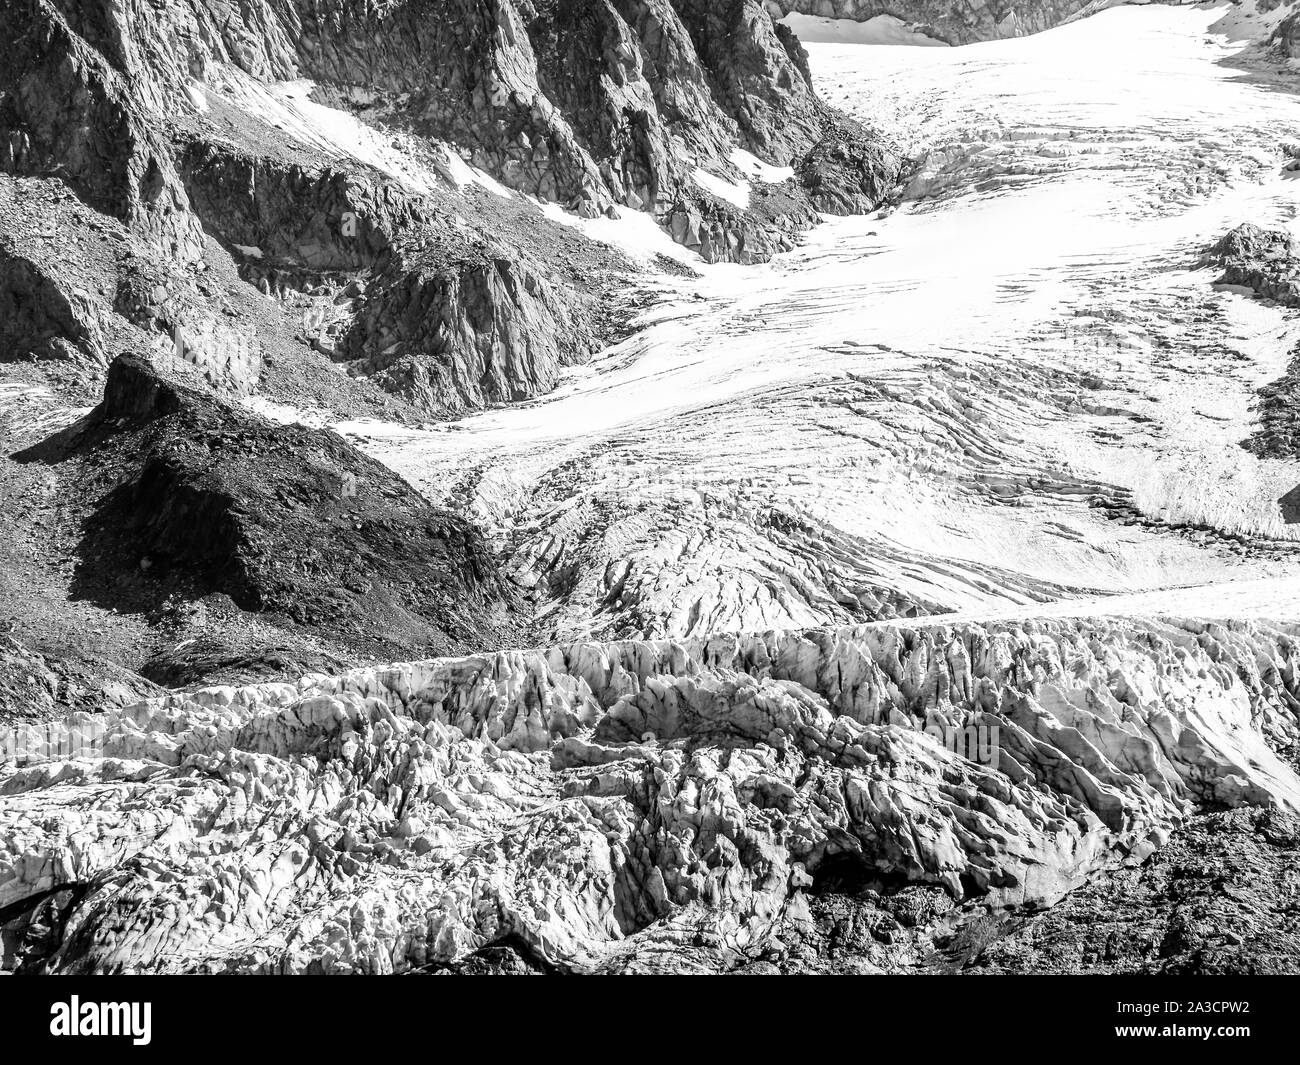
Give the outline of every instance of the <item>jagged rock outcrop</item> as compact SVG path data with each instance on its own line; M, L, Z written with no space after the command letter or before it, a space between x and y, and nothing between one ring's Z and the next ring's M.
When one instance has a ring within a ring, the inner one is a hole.
M449 201L410 191L369 168L254 155L225 144L195 140L185 155L186 185L209 226L235 252L242 275L266 293L291 301L302 290L325 297L305 317L320 324L311 337L314 348L431 413L446 414L530 397L552 388L562 367L582 362L601 346L606 334L595 324L597 292L580 291L563 281L547 281L548 264L525 248L491 241L451 214Z
M29 175L58 174L89 205L123 221L176 258L186 262L202 255L202 227L190 209L175 167L165 131L157 120L158 101L149 90L154 80L133 42L123 32L122 15L140 13L145 4L115 10L100 4L61 4L46 0L5 0L2 17L6 28L0 58L0 171Z
M10 179L0 174L0 220L5 224L0 240L0 358L57 361L100 374L121 350L145 348L190 363L214 384L236 392L250 392L260 381L264 358L263 347L250 324L241 320L225 288L205 275L206 263L184 265L158 254L153 246L133 240L116 221L77 201L56 183L35 179Z
M512 187L596 215L612 202L664 214L690 180L690 167L709 161L735 175L729 156L738 145L779 166L793 164L822 138L827 111L813 92L805 55L789 29L775 25L758 0L728 0L723 5L692 0L584 0L579 4L526 0L459 0L451 5L411 1L379 7L343 0L308 5L296 0L264 0L235 10L195 0L161 9L133 3L118 11L91 5L79 14L32 0L13 12L59 38L61 49L85 67L83 98L126 93L113 109L132 116L194 110L194 92L221 91L225 72L263 82L311 77L333 101L365 102L388 117L467 149L473 161ZM8 117L19 140L47 133L49 159L54 160L61 119L18 108ZM167 151L159 148L161 175L180 218L188 203ZM34 57L23 53L12 57L31 92L51 81ZM104 196L124 218L140 213L133 200ZM11 153L8 169L36 167L33 156Z
M557 3L552 0L458 0L453 5L399 4L381 14L336 2L333 22L319 8L298 12L293 3L267 1L266 17L277 21L276 31L257 33L262 42L295 42L260 61L246 60L243 68L257 76L311 76L341 94L377 92L406 98L392 112L420 130L469 149L471 161L513 187L594 216L613 203L661 212L688 181L691 166L712 160L734 173L728 156L738 144L777 166L790 164L819 138L823 109L813 92L805 58L790 32L774 24L757 0L633 0Z
M711 263L726 261L750 264L765 262L775 254L795 248L800 234L817 221L815 210L802 194L782 186L759 186L752 190L748 206L744 210L705 191L691 190L683 192L666 215L665 226L673 239Z
M85 293L67 289L41 265L20 254L9 254L0 247L0 358L62 358L70 354L91 360L101 359L104 355L96 310Z
M1203 258L1203 263L1222 266L1223 272L1217 283L1236 285L1252 289L1260 296L1277 301L1287 306L1300 306L1300 246L1291 234L1282 230L1266 230L1252 223L1244 223L1231 231L1209 249Z
M382 266L400 232L433 222L433 209L397 184L359 167L331 166L309 159L254 154L228 142L194 139L187 143L182 159L184 180L198 212L223 242L239 251L242 264L311 272L312 278L298 280L297 288L331 275L345 275Z
M101 373L118 346L148 341L114 313L113 303L119 276L118 263L126 238L122 226L79 202L67 188L48 182L0 174L0 361L36 359L85 366Z
M803 156L796 169L796 175L817 210L836 215L867 213L883 202L901 174L896 158L875 142L859 127L845 123L829 125L821 139Z
M1287 57L1294 58L1300 55L1300 12L1293 12L1285 17L1278 25L1269 40Z
M879 956L882 967L907 964L923 944L988 919L1051 903L1098 871L1143 862L1198 805L1300 806L1300 781L1266 744L1291 747L1297 738L1297 632L1268 625L1062 621L908 628L897 625L668 643L581 644L303 678L302 682L173 694L107 714L95 757L70 757L30 736L23 765L10 764L0 779L0 904L16 915L5 929L6 965L55 972L130 971L389 972L467 964L495 946L541 965L581 971L718 971L750 965L817 921L819 892L864 884L911 930L907 953ZM985 728L987 758L947 743L951 735Z
M864 22L882 15L892 16L933 38L955 45L1027 35L1057 26L1087 8L1100 6L1093 0L765 0L766 6L777 17L792 13Z
M355 360L352 367L427 408L453 411L524 399L555 386L561 368L583 362L599 344L590 323L568 306L564 294L525 264L507 257L470 256L449 262L438 255L427 265L404 264L368 288L363 304L341 339L340 358Z
M820 138L826 111L815 96L806 54L789 28L773 23L757 0L673 0L672 6L687 29L718 105L740 127L744 146L770 162L789 164Z

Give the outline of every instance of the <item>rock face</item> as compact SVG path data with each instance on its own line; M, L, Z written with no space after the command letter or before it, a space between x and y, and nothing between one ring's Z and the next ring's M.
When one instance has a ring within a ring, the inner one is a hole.
M1297 632L1265 626L1053 621L990 625L885 626L669 643L585 644L307 677L300 682L173 694L108 713L96 758L50 757L34 741L0 779L0 906L15 915L5 929L6 965L39 971L380 972L509 965L583 971L721 971L779 958L815 930L832 892L868 889L899 931L899 950L876 952L878 968L909 967L925 943L980 941L980 923L1053 902L1096 872L1141 863L1199 806L1300 805L1300 781L1264 742L1288 748L1296 743Z
M237 253L241 275L275 298L294 303L303 291L317 296L304 315L313 348L432 414L447 414L530 397L552 388L562 368L583 361L607 339L599 318L601 289L581 291L531 246L474 228L453 213L455 196L422 194L392 183L380 173L356 166L318 167L297 159L259 157L228 144L194 140L185 153L186 184L209 228ZM587 264L597 271L628 267L609 253Z
M553 387L562 367L581 363L599 344L591 322L570 307L565 294L527 264L505 257L468 257L448 262L442 255L405 263L370 287L363 304L340 341L340 357L355 360L351 365L428 409L454 411L525 399Z
M37 263L20 254L0 258L0 342L7 358L58 358L71 356L92 359L99 357L102 350L96 336L95 312L77 293L68 291Z
M931 37L956 45L1020 36L1043 31L1059 25L1086 8L1099 6L1092 0L934 0L906 0L891 2L879 0L766 0L766 7L778 17L792 13L864 22L882 15L893 16Z
M6 138L0 149L0 170L23 175L59 173L87 204L125 222L169 254L186 260L199 257L202 246L202 225L190 210L175 168L165 131L154 118L161 104L148 71L122 23L127 10L138 14L145 5L116 8L106 4L61 5L45 0L6 0L3 15L8 31L0 51L0 127Z
M1270 41L1275 44L1284 55L1293 58L1300 54L1300 12L1293 12L1285 17L1275 30Z
M829 126L824 135L800 161L796 173L815 207L822 212L839 215L866 213L882 202L889 190L887 186L898 174L891 169L886 151L872 142L861 128L850 124Z

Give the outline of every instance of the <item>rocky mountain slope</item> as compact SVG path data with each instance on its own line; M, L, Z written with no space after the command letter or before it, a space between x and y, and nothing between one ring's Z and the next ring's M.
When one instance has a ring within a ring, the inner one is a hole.
M76 535L68 595L112 617L136 618L154 634L131 667L154 680L174 686L216 676L278 676L360 660L414 656L520 643L524 624L516 600L477 530L460 518L431 506L404 481L331 431L274 424L222 399L194 371L162 370L141 356L123 355L110 364L103 399L88 415L57 435L13 454L14 462L78 487L77 496L62 506L58 525ZM45 637L56 607L26 621ZM60 550L56 534L46 548Z
M114 247L98 248L97 290L64 290L56 273L39 268L41 241L14 234L5 250L5 289L34 308L6 325L13 350L47 357L59 343L101 364L119 351L124 318L225 386L256 389L268 362L288 358L321 374L334 363L435 415L549 391L563 368L584 360L611 335L610 285L628 266L611 253L562 236L523 199L483 191L496 182L588 217L647 211L705 261L758 262L785 248L825 210L869 209L890 193L900 162L816 99L799 42L751 0L716 5L680 0L569 4L468 0L454 4L268 1L238 6L200 0L171 5L6 0L0 111L0 170L70 188L104 228L122 227ZM267 316L317 353L275 351L253 330L226 319L231 309L201 283L215 257L274 300ZM720 197L695 178L702 166L718 181L744 182L746 206ZM776 190L753 194L736 158L773 170ZM64 218L57 240L78 239ZM7 185L18 201L33 189Z

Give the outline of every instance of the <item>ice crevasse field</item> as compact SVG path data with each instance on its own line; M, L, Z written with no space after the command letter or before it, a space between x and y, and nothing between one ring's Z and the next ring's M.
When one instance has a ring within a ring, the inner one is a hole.
M1300 186L1284 168L1287 141L1300 142L1300 81L1246 47L1267 16L1226 5L1117 7L1036 36L957 48L915 46L903 35L800 20L819 92L921 160L901 207L886 216L829 219L797 250L760 267L692 263L699 277L668 280L635 335L569 376L557 392L531 404L487 411L421 432L367 421L339 426L438 502L461 509L485 526L523 584L551 587L545 618L551 636L691 636L956 611L968 616L1093 612L1291 616L1300 597L1300 525L1287 525L1278 499L1300 483L1300 462L1255 456L1241 445L1258 428L1257 390L1284 373L1300 331L1294 313L1215 285L1216 271L1197 267L1203 249L1241 221L1292 228ZM571 222L636 254L691 258L642 216ZM756 178L780 177L751 160Z

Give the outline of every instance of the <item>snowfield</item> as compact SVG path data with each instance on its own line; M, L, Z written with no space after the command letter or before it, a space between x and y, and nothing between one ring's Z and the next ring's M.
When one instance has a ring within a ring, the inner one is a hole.
M552 636L684 636L855 621L943 611L1038 610L1050 602L1103 611L1110 595L1168 603L1168 589L1191 588L1177 603L1194 613L1249 610L1241 595L1220 596L1220 584L1295 578L1297 527L1283 524L1278 498L1300 482L1297 462L1259 459L1238 445L1252 434L1256 389L1281 374L1300 332L1294 316L1238 292L1215 290L1213 271L1195 268L1201 250L1239 222L1292 225L1298 188L1283 170L1283 143L1300 135L1300 106L1220 27L1228 6L1118 8L1038 36L957 49L829 43L808 45L821 93L902 144L922 161L902 208L887 217L828 219L800 249L761 267L699 266L700 279L675 281L637 333L540 402L478 414L426 433L376 426L344 426L438 502L463 508L510 551L518 579L550 590ZM601 222L633 246L645 236L627 219Z

